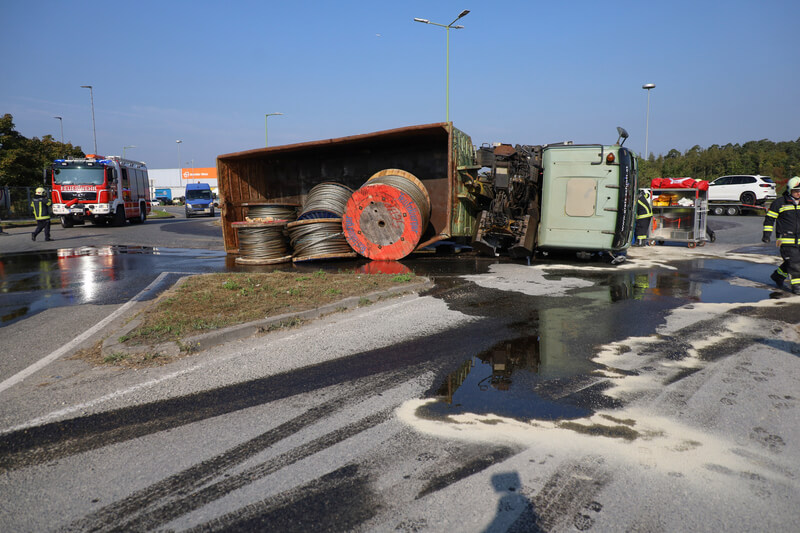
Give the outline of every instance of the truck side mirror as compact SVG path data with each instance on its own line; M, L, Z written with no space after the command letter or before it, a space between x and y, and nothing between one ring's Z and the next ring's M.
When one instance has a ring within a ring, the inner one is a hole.
M623 128L618 126L617 131L619 136L617 140L617 144L621 146L623 145L625 140L629 137L628 132ZM622 139L622 142L620 142L620 139Z

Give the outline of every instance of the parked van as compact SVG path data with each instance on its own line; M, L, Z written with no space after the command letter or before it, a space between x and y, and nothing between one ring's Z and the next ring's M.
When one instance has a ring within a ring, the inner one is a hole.
M213 198L210 186L206 183L191 183L186 185L185 196L185 216L188 218L195 215L204 214L214 218L215 212L213 202Z

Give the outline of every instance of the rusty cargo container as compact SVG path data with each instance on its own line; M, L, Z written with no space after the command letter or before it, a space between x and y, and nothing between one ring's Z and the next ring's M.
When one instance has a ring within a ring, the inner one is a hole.
M430 197L430 222L423 234L418 248L443 239L472 238L477 210L469 187L475 183L477 173L476 154L470 138L449 123L434 123L400 128L359 135L251 150L221 155L217 159L219 191L221 198L222 223L225 248L228 253L236 255L240 249L233 223L244 221L250 206L268 204L302 204L311 187L324 182L338 182L355 190L359 188L376 172L386 169L401 169L412 174L422 182Z

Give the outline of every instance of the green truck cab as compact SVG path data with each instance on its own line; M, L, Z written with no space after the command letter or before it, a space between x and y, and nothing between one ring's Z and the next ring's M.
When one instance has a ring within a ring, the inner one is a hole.
M584 251L606 251L611 253L620 252L630 245L634 221L637 180L636 159L630 151L620 146L589 145L585 146L566 145L546 147L543 151L543 176L541 198L541 219L539 224L537 248L542 250L553 249L570 249Z

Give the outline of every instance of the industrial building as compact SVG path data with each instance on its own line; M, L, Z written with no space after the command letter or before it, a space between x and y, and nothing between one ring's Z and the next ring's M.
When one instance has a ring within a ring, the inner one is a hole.
M183 197L186 185L189 183L208 183L215 195L218 193L217 174L217 170L214 166L205 168L157 169L148 169L152 198L166 197L171 200L177 198Z

